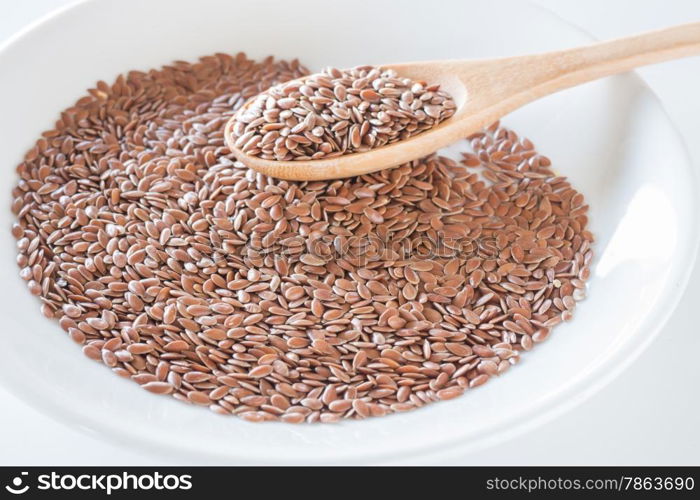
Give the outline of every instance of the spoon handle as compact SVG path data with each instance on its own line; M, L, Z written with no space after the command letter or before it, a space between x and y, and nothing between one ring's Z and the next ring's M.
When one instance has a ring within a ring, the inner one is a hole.
M598 43L588 46L561 51L553 53L551 61L566 79L568 83L575 84L609 75L625 72L637 67L693 55L700 54L700 22L696 22L649 32L634 36Z
M522 79L516 86L527 90L530 100L567 88L603 77L625 72L638 67L684 57L700 54L700 21L618 39L596 43L586 46L535 55L510 58L500 61L510 68L510 76ZM465 68L465 74L474 75L473 68Z

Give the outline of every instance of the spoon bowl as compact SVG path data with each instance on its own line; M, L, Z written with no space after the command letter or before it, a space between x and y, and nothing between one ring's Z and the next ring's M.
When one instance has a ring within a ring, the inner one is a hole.
M227 145L238 159L250 168L269 176L282 179L303 181L337 179L365 174L397 166L428 155L479 130L512 111L534 100L566 88L607 76L628 71L636 67L700 53L700 23L691 23L639 35L556 52L499 59L433 61L382 65L382 67L395 70L400 76L432 84L439 84L441 89L449 93L455 102L456 110L453 116L428 130L404 140L366 151L315 160L276 161L248 155L236 147L232 132L235 116L226 124L224 134Z

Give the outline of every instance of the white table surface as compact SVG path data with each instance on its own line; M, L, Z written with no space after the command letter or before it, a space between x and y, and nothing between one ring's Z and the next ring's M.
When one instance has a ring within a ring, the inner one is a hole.
M683 300L657 339L628 370L588 401L546 425L512 440L475 453L441 458L442 464L565 465L585 464L594 465L651 464L668 465L700 465L700 431L697 420L700 409L700 391L696 388L700 378L700 338L695 313L700 303L700 270L696 267ZM176 464L170 457L146 455L140 451L125 448L59 423L33 409L0 387L0 465L163 465ZM700 20L700 1L691 0L534 0L539 4L580 26L598 38L610 38L673 24ZM685 140L696 168L700 167L700 58L696 57L643 69L638 71L658 96ZM0 44L33 21L71 0L30 0L19 2L0 0ZM407 463L438 463L429 457L411 458Z

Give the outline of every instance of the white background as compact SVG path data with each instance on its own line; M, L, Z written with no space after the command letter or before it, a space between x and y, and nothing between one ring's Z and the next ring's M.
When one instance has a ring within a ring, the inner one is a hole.
M517 438L474 454L450 457L445 464L544 464L557 465L590 464L594 465L637 464L700 464L700 430L697 423L700 410L700 392L697 387L700 377L700 335L696 323L696 312L700 303L700 270L696 270L691 278L688 290L673 316L656 340L631 367L612 383L585 403L546 425ZM0 387L0 465L152 465L173 463L167 456L145 456L140 452L104 442L99 438L65 426L32 409ZM700 3L696 0L534 0L539 4L580 26L598 38L610 38L684 22L700 21ZM700 58L696 57L638 70L660 99L685 140L696 168L700 169ZM0 43L48 12L70 2L70 0L0 0ZM412 458L410 463L425 463L426 459Z

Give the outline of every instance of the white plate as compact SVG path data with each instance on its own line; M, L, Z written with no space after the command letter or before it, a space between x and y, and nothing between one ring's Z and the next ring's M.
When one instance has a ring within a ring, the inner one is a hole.
M7 229L0 242L0 311L2 315L0 381L15 394L55 418L141 450L168 454L172 460L241 463L372 463L457 447L476 449L536 426L578 403L612 379L647 345L676 306L696 251L698 207L692 193L698 187L682 143L653 95L635 75L625 75L586 85L537 102L506 118L505 123L535 141L540 150L551 157L558 172L569 176L591 205L591 226L597 238L595 267L587 300L578 307L574 322L556 328L550 340L524 356L523 362L505 376L452 401L405 414L337 425L251 424L152 395L84 357L56 324L44 319L16 272L14 241L8 233L12 218L8 209L0 211L1 225ZM587 42L589 37L545 11L523 3L447 1L430 4L420 1L289 2L273 1L240 2L207 0L90 1L64 10L25 31L0 50L0 104L4 125L0 137L0 163L3 167L0 206L9 207L14 167L42 130L50 127L61 109L69 105L98 79L112 80L121 71L149 68L218 51L245 51L254 56L301 57L313 70L330 63L339 66L409 60L501 56L548 50Z

